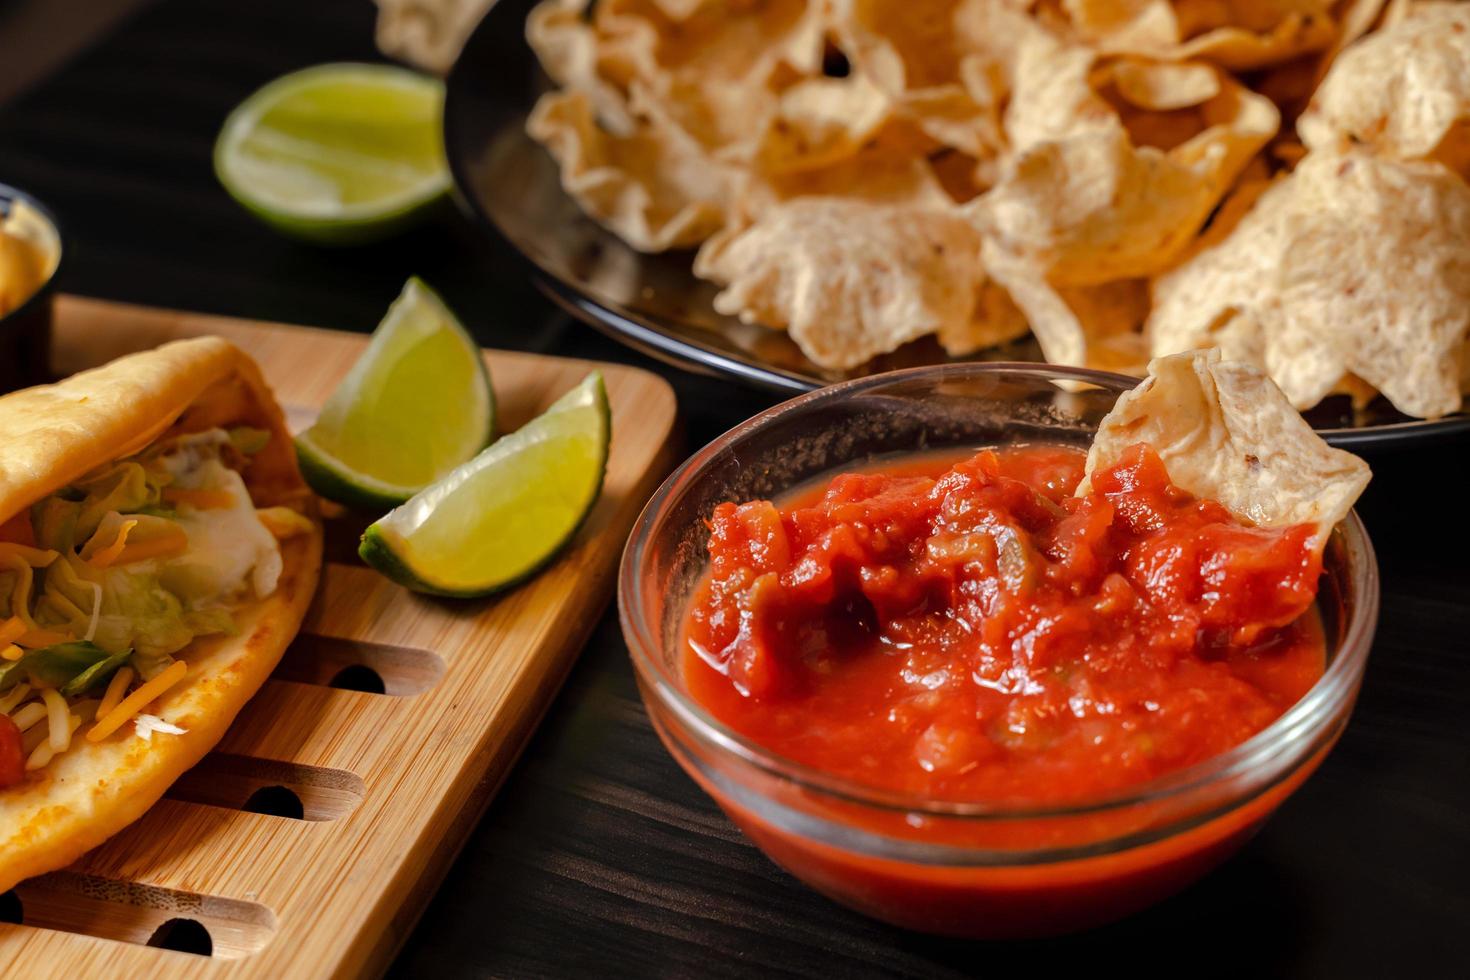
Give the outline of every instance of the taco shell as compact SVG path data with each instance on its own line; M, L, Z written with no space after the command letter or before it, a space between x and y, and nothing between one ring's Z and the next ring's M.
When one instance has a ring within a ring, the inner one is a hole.
M255 507L287 506L308 518L310 530L279 541L283 570L272 593L233 606L234 634L198 637L174 656L188 665L184 679L146 707L146 711L185 733L141 736L130 723L95 744L79 730L70 749L0 793L0 893L29 877L66 866L143 815L177 778L217 744L241 708L265 681L297 631L316 586L321 563L322 531L314 503L297 469L292 442L281 411L252 359L218 337L176 341L152 351L131 355L61 382L0 397L0 524L99 466L141 451L161 437L239 425L266 430L271 438L241 472Z

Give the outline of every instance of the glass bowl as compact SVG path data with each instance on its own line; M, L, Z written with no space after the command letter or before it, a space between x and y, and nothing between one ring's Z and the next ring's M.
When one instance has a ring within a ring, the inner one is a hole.
M1355 513L1330 536L1318 602L1327 638L1328 664L1323 677L1271 726L1223 755L1113 794L1059 807L1015 807L930 799L874 789L783 758L722 724L687 694L680 674L679 637L688 599L706 567L706 518L718 502L771 497L853 465L904 452L1044 442L1086 446L1118 396L1137 380L1117 375L1048 365L977 363L916 368L837 385L779 404L726 433L690 458L655 493L634 527L620 569L619 610L641 693L654 727L673 757L767 855L815 889L861 912L903 927L969 938L1015 938L1063 933L1121 918L1186 886L1233 853L1320 763L1347 724L1363 674L1377 618L1379 588L1371 542Z
M0 300L0 393L48 380L54 287L62 255L61 237L55 219L49 210L31 195L0 183L0 231L21 239L39 256L43 274L41 284L9 311Z

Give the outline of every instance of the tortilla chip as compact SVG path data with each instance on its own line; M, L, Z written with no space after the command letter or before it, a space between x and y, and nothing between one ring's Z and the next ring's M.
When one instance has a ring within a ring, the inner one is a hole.
M1339 53L1372 29L1377 21L1383 16L1388 5L1387 0L1343 0L1334 11L1338 24L1337 36L1331 48L1323 57L1322 72L1326 70Z
M1345 254L1426 257L1407 279L1431 294L1422 306L1376 334L1362 324L1410 303L1373 269L1373 299L1327 295L1352 277L1313 236L1332 241L1349 236L1350 210L1329 198L1323 164L1279 194L1268 178L1312 159L1280 121L1295 118L1332 55L1378 23L1387 25L1346 51L1318 97L1325 126L1333 84L1347 84L1348 109L1365 112L1374 98L1409 126L1433 113L1405 114L1402 100L1425 95L1430 78L1355 96L1353 58L1394 33L1424 32L1403 0L809 0L599 0L587 18L588 0L543 0L527 31L548 72L568 91L542 100L528 126L562 165L563 183L588 213L642 251L704 245L694 270L721 283L719 310L792 333L815 363L849 368L927 331L958 356L1014 338L1026 322L1052 362L1139 372L1148 355L1206 343L1267 368L1298 405L1310 405L1332 391L1382 389L1404 411L1442 413L1450 403L1444 365L1458 360L1464 334L1449 319L1450 271L1460 250L1445 231L1409 241L1424 223L1415 213L1393 216L1376 197L1428 208L1456 196L1437 182L1379 176L1344 194L1368 207ZM1454 109L1425 155L1470 175L1470 131ZM1430 94L1463 95L1447 66ZM1296 199L1310 184L1321 199L1314 217ZM1365 132L1388 141L1398 130L1369 118ZM1378 311L1354 326L1338 316L1361 308ZM1328 127L1334 148L1362 134ZM1400 55L1393 67L1406 76L1415 58ZM921 244L939 241L942 256L923 256ZM1436 41L1459 58L1458 40Z
M1249 70L1289 61L1306 53L1329 48L1337 34L1332 9L1335 0L1110 0L1060 0L1076 34L1101 52L1139 55L1169 61L1202 60L1231 70Z
M1320 14L1294 13L1288 15L1269 31L1259 33L1232 27L1213 30L1177 47L1170 55L1181 60L1203 60L1234 71L1247 71L1287 62L1307 54L1328 49L1336 35L1335 26L1329 17Z
M1208 65L1159 65L1131 58L1099 64L1095 51L1044 37L1029 37L1019 46L1011 100L1005 118L1007 134L1015 151L996 187L965 209L983 233L1055 286L1084 286L1153 274L1169 266L1188 245L1234 179L1275 133L1280 119L1273 105ZM1152 142L1140 129L1151 113L1134 108L1135 118L1125 120L1097 87L1116 94L1120 71L1138 102L1180 107L1184 102L1203 97L1197 104L1154 115L1186 126L1182 132L1150 134L1168 148L1136 143L1133 132Z
M890 120L854 154L823 167L770 174L747 174L738 182L731 213L734 219L752 220L778 204L800 197L824 196L845 198L906 208L942 210L950 208L953 203L936 172L913 141L922 140L924 150L931 144L907 122Z
M1206 106L1224 118L1166 154L1154 147L1135 147L1120 124L1037 145L1017 156L999 185L968 208L978 227L1004 250L1034 266L1051 284L1083 286L1154 274L1168 267L1185 250L1237 175L1275 132L1277 113L1268 101L1231 83Z
M526 38L548 75L559 85L584 92L591 102L598 120L605 128L620 135L629 135L636 126L627 108L626 92L602 74L600 63L602 54L597 33L584 17L587 0L543 0L529 14L526 25Z
M1122 396L1100 425L1088 455L1084 478L1076 493L1089 493L1091 474L1118 462L1126 450L1140 442L1149 444L1161 458L1173 483L1196 497L1220 502L1237 518L1263 528L1315 525L1315 543L1322 548L1333 527L1346 517L1372 476L1366 463L1352 454L1329 447L1310 427L1269 378L1250 365L1222 360L1218 351L1190 351L1151 361L1145 382Z
M780 89L819 70L823 43L820 5L813 0L762 0L758 3L718 0L689 5L688 15L675 20L654 0L608 0L596 6L595 24L605 52L599 67L604 75L625 77L633 109L662 126L678 129L710 154L729 161L742 161L751 154L767 121L777 112Z
M1093 50L1079 45L1066 44L1051 35L1030 33L1023 36L1018 46L1011 74L1011 95L1004 114L1005 133L1011 151L1018 153L1039 145L1094 132L1111 132L1117 128L1117 114L1091 85L1091 74L1099 54Z
M689 0L671 8L667 0L600 0L595 9L595 21L601 34L611 38L638 28L639 23L648 25L653 34L652 62L643 66L646 79L662 74L698 74L724 81L749 77L753 71L783 60L803 76L817 73L820 69L823 44L823 20L820 4L802 0ZM671 10L685 15L671 17Z
M1219 74L1208 66L1196 63L1156 63L1134 58L1122 58L1112 63L1107 69L1110 81L1115 85L1120 96L1138 108L1160 111L1174 110L1199 105L1218 95L1222 89Z
M955 42L954 23L957 0L910 0L902 5L880 0L837 0L833 4L833 21L843 49L885 89L896 94L958 84L960 52Z
M1014 39L998 29L1002 23L1031 25L1029 18L1012 4L984 2L977 6L975 0L914 0L900 5L887 0L833 0L831 17L833 30L856 70L889 96L906 116L937 142L977 157L995 156L1003 147L999 111L1005 97L1004 71L1001 62Z
M892 101L864 76L854 75L841 79L818 77L804 80L783 91L778 100L776 111L755 153L754 167L764 173L780 174L826 167L856 155L888 120L893 110Z
M668 19L677 22L686 21L690 18L706 4L708 0L650 0Z
M1091 85L1111 104L1136 148L1149 146L1168 152L1197 137L1223 116L1218 107L1227 100L1216 100L1223 90L1220 72L1210 66L1198 63L1153 62L1135 58L1124 58L1104 62L1092 72Z
M959 0L953 15L954 42L961 53L959 61L959 78L976 104L1003 109L1011 94L1022 54L1029 47L1055 40L1055 34L1037 14L1028 10L1031 4L1022 0Z
M724 205L729 196L731 175L704 155L679 134L642 124L629 136L615 136L596 125L590 97L581 91L549 92L539 100L527 122L527 133L545 145L560 166L563 188L576 199L582 209L639 251L652 252L696 245L724 225Z
M1287 229L1279 214L1288 207L1292 191L1283 180L1274 185L1257 183L1230 198L1217 216L1218 227L1207 229L1187 261L1152 284L1153 308L1145 328L1155 357L1203 347L1217 347L1226 360L1250 363L1268 372L1297 408L1309 408L1326 395L1344 371L1326 348L1282 319L1274 307L1272 274L1285 252Z
M1404 21L1368 36L1339 55L1297 125L1301 138L1309 149L1342 150L1358 143L1399 159L1439 159L1452 167L1463 168L1468 158L1464 148L1470 140L1470 5L1458 2L1415 4Z
M1161 49L1179 43L1180 27L1172 4L1165 0L1061 0L1061 6L1080 37L1092 43L1107 43L1136 50Z
M379 51L397 61L406 63L431 74L444 75L452 68L467 39L483 18L490 5L490 0L439 0L433 3L422 0L375 0L378 10L375 39Z
M1266 370L1299 409L1309 408L1335 389L1349 372L1381 391L1400 412L1432 419L1459 409L1461 398L1457 364L1470 324L1470 187L1439 164L1392 161L1361 151L1343 155L1311 152L1292 175L1268 189L1230 235L1157 280L1147 330L1155 356L1206 345L1220 347L1227 358L1246 360Z
M992 241L984 241L981 252L983 265L995 282L1004 288L1026 318L1048 363L1090 367L1134 373L1147 361L1146 348L1138 331L1148 311L1147 286L1142 280L1128 279L1093 286L1058 288L1046 280L1032 265L1001 250Z
M985 349L1010 342L1026 335L1030 330L1027 319L1005 289L995 282L986 280L979 288L974 313L967 321L949 323L938 331L938 340L951 357L963 357Z
M975 312L977 286L981 280L978 236L966 221L947 213L890 207L846 199L814 197L794 199L771 209L748 228L711 239L696 257L695 273L727 287L714 300L717 311L776 328L785 328L811 361L827 369L850 369L926 334L959 331Z

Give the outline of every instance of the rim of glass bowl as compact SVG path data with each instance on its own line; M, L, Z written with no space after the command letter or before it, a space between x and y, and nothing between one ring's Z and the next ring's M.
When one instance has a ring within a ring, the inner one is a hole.
M1342 538L1350 580L1342 594L1352 609L1326 672L1304 696L1264 730L1228 751L1188 767L1119 791L1059 806L1014 806L939 800L881 789L834 775L777 754L726 726L672 682L664 667L656 627L643 617L646 558L649 546L673 502L698 479L709 462L748 435L779 418L817 404L907 380L975 375L1018 375L1037 380L1078 382L1122 392L1138 385L1138 379L1109 372L1025 362L977 362L908 368L829 386L780 403L735 426L695 453L671 474L648 501L633 528L620 563L618 601L621 623L638 674L653 691L698 737L767 774L846 802L896 812L954 819L1005 820L1074 817L1158 802L1243 776L1284 751L1301 750L1285 771L1248 797L1268 789L1315 752L1314 742L1352 695L1366 663L1376 625L1379 594L1377 561L1365 528L1354 510L1333 532Z

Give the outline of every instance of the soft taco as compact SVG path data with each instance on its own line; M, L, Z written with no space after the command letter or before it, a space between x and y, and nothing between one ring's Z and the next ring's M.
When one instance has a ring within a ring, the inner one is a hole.
M321 523L299 471L280 409L251 358L222 339L198 337L135 354L61 382L0 397L0 892L31 876L65 866L142 815L176 779L216 744L243 705L264 682L298 629L315 587L321 562Z

